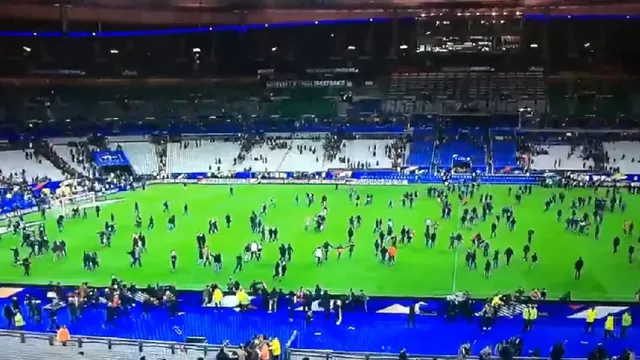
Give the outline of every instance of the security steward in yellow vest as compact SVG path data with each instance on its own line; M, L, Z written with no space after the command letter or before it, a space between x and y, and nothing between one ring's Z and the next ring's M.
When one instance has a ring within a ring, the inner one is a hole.
M26 324L24 318L20 312L17 312L14 316L14 323L17 330L23 330Z
M595 308L591 308L587 310L586 317L586 323L585 332L592 332L594 323L597 316L597 312Z
M532 330L533 323L537 320L538 316L538 311L537 306L533 305L531 306L530 315L530 319L528 332Z
M614 320L615 322L613 315L608 315L605 321L605 325L604 338L605 340L609 338L609 337L613 338L614 337L613 333L614 329Z
M528 305L526 305L523 311L523 318L524 322L522 332L526 332L530 330L531 326L532 312L532 308Z
M632 323L632 319L631 315L629 311L626 311L622 316L621 333L621 337L625 339L628 329L631 327Z

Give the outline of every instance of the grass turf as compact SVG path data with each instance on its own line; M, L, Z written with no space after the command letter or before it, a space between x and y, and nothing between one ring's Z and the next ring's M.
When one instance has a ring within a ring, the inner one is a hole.
M236 256L248 242L259 238L249 230L249 214L274 197L278 207L269 210L264 219L267 226L278 226L281 242L293 244L294 255L285 278L276 283L286 290L320 285L334 293L345 293L351 288L375 295L418 296L444 296L455 290L468 290L475 297L487 296L499 291L512 291L519 286L547 288L550 297L556 298L569 289L575 299L632 300L640 278L640 262L627 263L628 244L638 245L636 238L622 235L622 224L640 212L639 198L623 193L628 206L626 213L606 212L600 240L595 240L592 233L584 237L564 230L564 222L556 222L555 215L559 205L544 214L543 203L556 189L534 188L532 195L526 195L519 206L507 194L507 187L483 185L480 191L494 194L494 214L507 205L514 205L518 228L511 233L501 221L496 239L491 240L491 251L511 246L516 252L514 263L507 267L501 255L500 267L486 280L482 270L485 260L479 251L478 270L470 271L465 266L464 251L470 244L470 235L480 230L485 238L489 236L490 221L478 224L474 229L462 231L465 241L458 254L448 249L449 234L458 230L458 203L455 199L452 220L440 220L440 203L426 196L426 186L368 186L355 188L362 194L374 194L374 206L356 208L349 200L347 187L297 185L269 185L235 186L235 196L230 196L227 186L179 185L156 185L145 190L118 194L112 197L123 201L104 206L100 220L90 208L88 220L68 219L62 233L57 232L53 215L49 215L46 224L50 240L64 238L68 245L68 257L55 262L50 254L34 259L31 277L22 276L22 268L11 264L10 248L19 245L19 237L5 234L0 242L0 283L44 284L52 280L74 285L86 280L93 284L107 284L111 273L126 281L134 281L140 286L157 283L174 283L178 288L199 289L208 283L225 283L232 274ZM392 219L397 233L403 224L410 227L417 233L412 244L399 246L397 263L392 266L381 264L373 249L373 225L376 217ZM334 245L345 244L349 215L362 214L364 226L355 233L355 257L337 260L333 251L329 261L316 268L312 250L327 240ZM134 230L134 201L139 202L145 225L150 214L156 219L156 228L147 232L147 251L142 258L143 268L129 268L130 235ZM224 262L223 271L217 275L212 269L197 265L196 232L206 232L208 218L218 218L222 231L206 238L210 249L223 254ZM274 264L278 258L277 243L264 243L263 261L246 263L242 272L233 276L246 285L253 280L265 280L270 287ZM319 213L321 194L327 194L329 211L326 230L321 233L304 230L304 219ZM116 216L117 231L111 248L101 248L96 233L112 213ZM536 232L531 250L539 255L539 264L532 269L520 259L529 228ZM436 246L433 250L425 247L423 235L426 217L441 222ZM84 271L82 265L82 251L99 251L100 268L92 272ZM420 197L413 209L400 207L400 197L407 190L420 190ZM162 211L163 200L169 200L172 213L177 214L177 228L172 232L167 231L166 216ZM569 214L570 198L592 195L593 189L571 189L563 206L565 216ZM573 264L580 255L586 262L581 280L574 280ZM173 248L178 252L178 271L170 272L169 253ZM612 255L612 238L617 235L623 239L618 254ZM305 192L315 192L317 201L311 208L306 207ZM233 218L232 228L226 229L223 218L228 212ZM184 203L189 205L190 216L181 216ZM388 199L394 199L395 208L387 208ZM293 202L296 194L300 194L300 205ZM592 211L592 207L580 209L579 213ZM37 220L40 215L32 214L28 219ZM28 249L23 248L20 255L26 255ZM477 203L478 195L468 205Z

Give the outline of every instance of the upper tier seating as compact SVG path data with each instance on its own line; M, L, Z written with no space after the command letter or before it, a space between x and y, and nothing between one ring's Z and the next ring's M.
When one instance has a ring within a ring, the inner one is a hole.
M214 116L230 116L236 114L259 114L255 105L247 100L250 96L261 93L259 89L251 85L240 86L226 85L156 85L129 86L117 85L83 86L57 86L53 92L48 88L17 87L10 90L12 98L10 110L1 106L8 115L14 118L46 121L50 119L61 120L74 119L79 117L104 119L108 118L120 121L147 119L165 119L183 117L188 119L207 118Z
M24 171L24 177L29 183L37 176L41 177L45 176L53 180L59 180L64 179L63 173L46 159L35 156L33 160L27 160L25 156L25 151L15 150L8 151L0 151L0 171L6 178L10 174L16 174L20 177L23 177L23 169Z
M622 81L610 81L582 79L579 81L572 79L556 79L548 85L549 111L553 114L561 116L571 115L582 116L588 115L603 116L628 115L633 113L633 102L626 84Z
M619 142L613 142L603 143L603 147L609 158L608 167L611 168L619 168L620 173L627 174L640 174L640 143L628 141L621 141Z
M194 142L189 142L190 144L185 148L182 143L168 143L167 167L169 173L209 172L214 171L229 171L234 168L234 160L238 155L240 151L240 143L234 142L214 141L216 142L203 141L197 148ZM216 164L216 160L220 160L220 164ZM238 168L242 169L242 165L239 165Z
M389 95L391 99L384 106L385 110L394 113L450 113L459 111L461 102L480 111L510 112L515 113L520 108L528 107L540 112L546 111L546 98L543 74L539 72L496 73L488 72L434 72L430 73L396 73L391 76L389 87ZM407 100L406 97L414 97L416 100Z
M580 157L582 147L576 147L572 152L572 146L568 145L542 145L538 146L549 154L539 154L532 157L532 168L539 170L549 170L553 169L566 170L587 170L594 165L592 159L585 160Z
M156 152L155 145L147 142L124 142L122 143L118 143L122 148L135 172L139 174L157 174L159 169L159 160Z
M267 103L265 113L270 116L290 118L297 118L305 116L314 116L320 118L334 118L337 114L336 100L339 94L328 94L333 89L315 88L300 88L287 90L281 94L271 103Z
M377 114L381 112L382 105L382 101L379 99L361 99L363 100L354 101L349 107L347 112L349 116L368 115Z

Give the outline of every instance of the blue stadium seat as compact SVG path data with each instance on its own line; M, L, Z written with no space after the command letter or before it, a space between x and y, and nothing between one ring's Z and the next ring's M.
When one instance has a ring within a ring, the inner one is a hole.
M506 167L514 167L518 165L517 158L517 150L516 143L511 140L494 140L492 144L492 148L493 162L494 170L503 169Z
M434 151L434 141L414 141L411 145L410 151L407 162L407 165L414 166L425 166L430 167L432 163L433 159Z

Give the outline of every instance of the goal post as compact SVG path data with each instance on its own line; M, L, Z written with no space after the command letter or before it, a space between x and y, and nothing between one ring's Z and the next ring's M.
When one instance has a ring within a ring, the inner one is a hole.
M95 206L96 202L96 192L86 192L59 198L54 201L52 208L56 208L59 209L60 213L66 216L71 213L71 210L76 207L85 208L91 207Z

